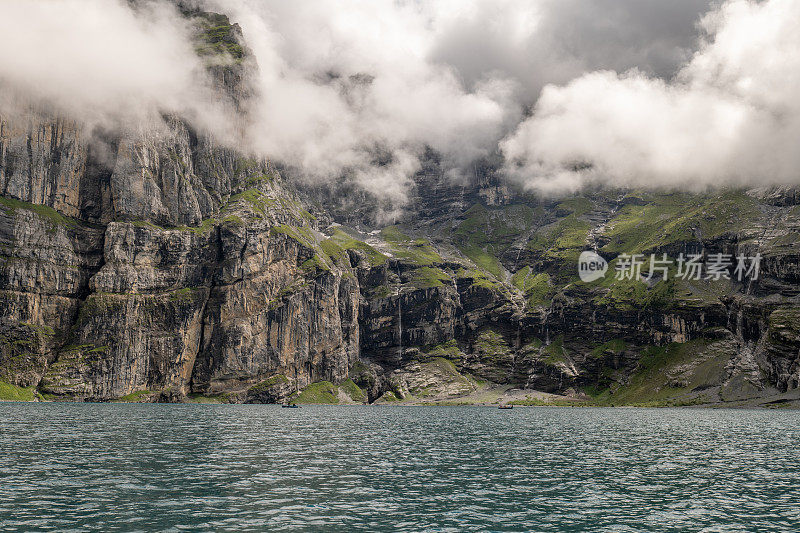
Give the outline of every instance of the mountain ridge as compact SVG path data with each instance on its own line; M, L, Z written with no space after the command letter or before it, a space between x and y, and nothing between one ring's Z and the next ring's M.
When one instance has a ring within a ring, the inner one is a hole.
M478 162L464 182L450 181L434 153L415 177L406 211L382 225L382 200L347 184L317 185L292 178L292 170L217 143L179 117L165 115L163 127L137 131L85 130L79 122L37 109L12 117L0 117L0 247L0 378L10 397L69 400L280 402L292 399L335 402L491 403L504 401L578 405L794 405L800 383L800 278L800 197L794 188L730 189L694 194L672 191L593 190L565 198L542 198L504 181L491 161ZM613 274L622 254L700 254L705 265L713 254L762 255L761 277L755 281L616 280ZM229 59L209 62L209 71L232 102L246 96L249 64L239 29L224 16L191 11L202 22L199 54ZM606 278L587 284L578 280L578 257L583 250L595 250L611 264Z

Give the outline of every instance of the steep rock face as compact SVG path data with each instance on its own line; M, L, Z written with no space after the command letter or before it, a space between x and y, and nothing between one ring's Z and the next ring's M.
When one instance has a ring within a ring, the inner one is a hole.
M41 388L46 393L100 398L119 397L143 389L160 390L173 387L186 393L201 337L202 314L209 292L208 281L216 258L212 232L170 231L143 224L111 223L105 228L104 265L92 278L89 285L91 292L81 306L67 345L58 354L56 361L44 376Z
M300 238L276 229L223 226L220 230L221 262L208 305L202 350L194 371L193 386L196 391L211 394L244 390L275 375L288 376L296 389L320 380L340 381L346 379L348 369L358 356L357 298L358 286L353 276L329 265L318 265L314 262L317 252Z
M425 390L436 376L450 380L444 390L472 390L438 360L448 360L456 373L498 384L580 395L588 389L632 401L681 395L686 401L739 399L798 389L800 341L794 335L800 270L800 221L789 191L755 197L730 192L717 197L623 196L607 193L550 204L514 194L492 182L462 189L459 206L477 202L464 211L427 209L414 223L384 229L375 237L322 228L271 165L220 147L171 116L160 128L133 133L85 132L77 125L38 114L25 127L3 118L1 180L5 187L0 214L0 244L3 248L0 380L33 387L49 398L109 399L147 391L151 399L179 400L193 394L223 396L229 401L279 401L314 382L356 380L373 400L392 390L398 397ZM701 254L705 264L714 253L762 255L759 280L621 282L613 279L614 259L621 253ZM574 272L578 252L593 246L613 263L607 279L593 284L580 284ZM664 377L643 396L631 393L644 375ZM459 194L440 186L436 194L443 199Z
M436 155L429 154L411 192L413 200L400 224L370 231L382 202L345 182L332 187L291 185L282 179L275 166L221 145L175 116L117 131L90 128L40 108L21 109L0 121L0 381L35 387L44 398L105 400L126 397L178 402L197 395L236 402L279 402L316 382L363 387L369 400L458 396L474 393L485 382L504 387L523 387L610 403L739 401L800 391L800 215L797 190L786 187L696 195L603 190L559 200L535 198L502 182L496 161L478 161L468 183L449 182ZM245 108L249 63L240 30L224 17L181 6L198 28L198 54L210 58L208 69L221 95L237 113ZM614 278L621 254L700 255L705 266L713 254L762 256L759 279L736 281L732 266L720 280L630 279ZM594 249L611 263L606 278L583 284L575 275L579 253ZM323 205L314 217L303 205Z
M82 224L45 207L4 199L0 205L0 245L2 252L0 259L0 333L2 340L0 355L0 379L16 384L27 386L37 383L47 364L53 360L54 352L70 327L82 300L88 292L90 278L102 265L103 229Z
M84 180L89 154L89 138L76 122L57 117L31 109L29 113L12 118L0 116L0 184L3 196L51 207L68 216L80 217L82 200L88 196Z
M200 339L202 312L206 291L200 290L187 293L180 292L169 295L138 295L92 294L82 306L76 323L73 344L65 346L59 351L55 362L49 367L40 384L41 392L73 398L88 398L105 399L118 397L142 390L162 390L171 388L186 391Z
M0 240L4 248L2 279L0 379L22 386L36 385L45 397L105 399L156 390L162 399L175 400L193 392L240 394L274 375L291 375L291 386L284 377L272 399L283 397L317 379L343 380L359 353L358 282L347 261L335 264L320 250L313 219L286 190L272 166L219 145L175 116L122 131L90 130L39 108L0 117ZM240 44L241 31L224 17L188 7L182 8L198 29L198 54L209 59L209 74L235 110L249 93L245 72L253 67Z
M767 369L770 381L774 383L783 391L797 389L800 385L800 310L796 307L778 309L771 313L768 320L768 328L766 338L766 353Z
M403 361L403 347L414 347L439 344L454 337L459 314L458 297L452 287L445 286L413 290L398 290L398 294L383 298L366 300L361 310L362 345L366 355L374 359L379 359L396 365Z
M220 220L211 220L198 227L166 229L147 222L112 222L105 228L104 263L87 284L90 292L70 329L69 342L61 346L38 386L44 394L83 398L114 398L140 391L172 391L170 397L181 397L193 391L206 394L230 393L243 400L249 388L276 375L291 376L291 392L319 379L342 381L358 355L358 282L347 263L337 267L321 250L298 203L282 193L276 177L260 183L261 189L249 189L229 203ZM293 221L297 227L279 223Z
M367 288L362 324L362 357L381 368L360 374L365 387L376 381L399 398L411 393L414 371L424 372L432 357L444 357L467 376L552 392L589 393L605 402L688 402L743 401L796 392L799 344L791 333L798 292L797 273L800 233L793 191L723 191L710 195L664 194L634 194L624 191L609 191L547 203L510 191L482 194L487 184L476 183L471 187L433 187L437 199L462 195L459 204L473 205L455 216L446 208L437 210L424 194L419 199L421 207L410 212L399 229L382 230L378 249L397 258L397 266L371 269ZM645 280L649 267L644 265L641 279L615 280L615 260L621 253L663 256L699 255L704 274L700 279L678 279L673 265L668 280ZM592 247L612 263L604 280L589 284L577 280L578 253ZM759 276L738 279L735 269L738 256L752 257L761 255ZM725 254L732 261L722 276L715 280L705 274L715 254ZM435 317L441 332L429 327L428 317ZM420 183L431 178L426 169Z
M236 176L236 156L230 151L213 145L206 139L198 139L185 123L175 118L170 118L163 127L124 136L117 143L116 159L110 181L115 213L119 216L134 219L149 220L157 224L169 226L188 225L198 225L204 219L216 216L219 211L220 201L229 195Z

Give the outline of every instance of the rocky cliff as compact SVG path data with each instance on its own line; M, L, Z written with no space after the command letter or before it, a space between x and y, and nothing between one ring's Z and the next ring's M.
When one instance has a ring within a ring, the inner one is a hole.
M167 116L156 126L115 130L91 128L43 109L31 108L0 119L0 380L18 396L21 390L38 399L98 400L276 402L292 397L310 401L515 401L617 404L788 404L796 400L800 377L800 196L794 189L733 190L704 194L597 191L559 200L535 197L503 183L490 161L479 164L468 183L451 184L433 157L415 179L418 194L398 224L380 227L371 215L378 202L360 192L357 210L341 188L301 186L282 176L276 165L221 146L179 117ZM614 279L621 254L699 254L706 266L716 253L763 256L760 277L739 282L730 266L720 279ZM231 62L209 65L222 95L236 105L247 93L247 60L238 28L220 15L186 11L200 22L200 54L225 54ZM587 284L577 278L577 259L582 250L595 250L611 264L607 277Z

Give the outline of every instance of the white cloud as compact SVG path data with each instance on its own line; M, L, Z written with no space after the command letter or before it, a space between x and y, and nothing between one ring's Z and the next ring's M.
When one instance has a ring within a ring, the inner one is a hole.
M706 41L672 81L666 82L634 70L621 74L605 71L586 74L563 86L546 86L531 117L501 143L511 174L531 188L556 192L573 190L591 182L617 186L701 188L733 184L797 183L800 154L796 147L800 132L800 102L796 96L800 80L800 29L794 22L800 19L800 0L768 0L764 2L730 0L703 18L703 26L708 33Z
M419 167L418 156L427 146L436 149L455 165L463 165L494 150L517 106L511 99L511 81L491 78L467 91L454 68L428 59L437 36L425 13L415 6L382 1L337 2L309 0L302 3L240 1L221 4L241 25L260 68L256 86L259 96L249 110L253 121L249 141L254 150L294 164L311 177L334 177L346 171L369 190L402 202L410 175ZM385 164L374 165L376 158Z
M499 0L447 0L428 4L433 14L438 33L432 57L453 66L470 83L494 72L520 81L521 96L529 103L533 103L544 85L551 83L562 84L586 72L604 69L622 71L635 67L662 77L670 77L691 54L697 35L696 21L708 10L709 0L664 1L660 0Z
M421 156L429 146L440 153L450 177L475 159L503 149L511 177L542 191L566 191L597 182L616 185L700 188L733 183L797 182L800 104L794 95L800 81L799 0L729 0L700 19L709 0L666 2L659 0L443 0L424 2L409 0L201 0L239 23L258 66L251 98L242 104L248 115L247 126L239 130L220 95L211 90L204 63L196 56L186 20L166 0L129 2L122 0L0 0L0 77L0 100L22 95L30 102L44 101L81 120L130 127L164 112L179 114L225 142L288 165L310 180L337 179L343 175L383 198L402 205ZM706 33L705 41L697 42L698 26ZM522 111L532 105L533 113L525 118Z
M37 103L43 101L55 106L59 112L70 114L86 122L110 122L128 124L152 118L160 112L173 112L198 120L204 125L219 130L224 116L214 103L216 99L205 76L205 69L194 51L186 22L172 5L164 3L141 3L135 11L125 0L0 0L0 46L4 51L0 56L0 87L5 88L5 97L19 105L23 102Z
M696 18L708 0L690 0L677 7L652 0L583 2L576 0L488 0L420 2L399 2L392 0L307 0L299 4L277 0L240 0L211 3L241 23L261 69L257 86L261 96L250 111L254 119L250 139L253 149L299 166L308 177L329 177L350 171L365 188L402 203L410 174L418 168L418 156L426 146L441 152L452 177L474 160L497 150L498 142L521 121L523 107L534 102L543 83L567 80L597 66L641 65L651 71L671 71L689 52ZM392 156L390 168L373 165L375 150Z

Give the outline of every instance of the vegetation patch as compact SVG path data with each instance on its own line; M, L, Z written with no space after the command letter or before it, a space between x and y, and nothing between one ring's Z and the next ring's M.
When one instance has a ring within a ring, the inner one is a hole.
M149 221L138 219L130 221L131 224L136 227L145 228L161 231L166 231L167 228L157 225Z
M226 55L240 62L244 57L244 50L238 43L236 31L226 15L214 13L202 13L196 18L197 32L195 51L200 56Z
M716 195L701 197L687 193L667 193L642 195L647 203L643 205L626 204L609 223L606 233L610 240L601 250L616 253L645 253L672 243L695 242L716 237L736 231L760 216L757 202L743 191L729 190Z
M208 233L216 226L217 220L213 218L209 218L201 221L201 223L197 226L180 226L176 227L176 229L202 235Z
M478 287L494 291L496 292L507 293L507 287L495 279L488 276L483 271L463 268L459 268L456 274L456 278L459 279L471 280L471 286Z
M196 288L188 287L175 290L168 294L171 301L182 303L187 303L195 300L197 293L199 293L203 290L200 288Z
M315 249L317 248L317 243L310 229L306 227L298 227L282 224L280 225L272 226L270 229L270 234L283 234L288 236L302 245L308 248Z
M371 300L374 300L386 298L395 294L395 289L387 285L379 285L370 291L369 296Z
M454 363L450 360L440 357L436 357L431 361L426 364L431 368L435 369L443 373L452 375L460 380L467 381L458 371Z
M417 266L432 266L443 263L443 260L426 239L413 239L402 232L398 226L389 226L381 230L381 237L391 246L393 255L400 260L408 262Z
M252 211L262 216L267 215L267 209L275 203L275 201L256 188L251 188L231 196L227 204L243 203L249 206Z
M299 227L291 226L282 224L270 227L270 235L283 234L294 240L304 247L314 251L313 255L307 259L300 265L302 270L309 274L313 275L320 271L329 272L333 265L329 256L321 246L317 242L309 227Z
M625 350L626 344L623 339L613 339L594 348L590 353L593 358L600 359L609 353L616 355L620 354Z
M341 247L335 242L330 238L329 238L320 242L320 246L323 252L332 260L338 264L343 259L344 255L345 249Z
M299 403L322 404L336 404L339 402L338 397L338 389L335 385L328 381L320 381L309 385L298 394L295 395L290 399L294 402Z
M147 390L141 390L126 395L121 397L116 400L117 402L128 403L138 403L145 399L153 393L153 391Z
M74 227L79 225L79 221L63 215L54 209L47 206L26 202L12 198L0 196L0 203L7 213L12 213L17 209L24 209L32 212L36 214L41 218L50 223L51 227L51 231L55 231L58 227Z
M280 374L277 374L249 388L248 391L254 393L267 392L277 385L289 384L288 378L284 375Z
M230 403L229 395L225 393L213 395L206 395L198 393L192 393L187 396L188 401L192 403L209 404L221 404Z
M225 217L224 217L222 221L225 224L239 225L243 225L244 223L242 219L238 216L234 215L229 215Z
M506 206L496 209L490 209L480 204L475 204L464 213L464 219L453 232L453 240L456 247L479 267L497 278L502 277L502 266L498 258L511 247L520 235L531 229L535 221L539 216L534 209L526 205L520 204Z
M359 387L350 379L348 379L338 386L341 390L353 401L357 403L365 403L367 400L367 396L365 392Z
M588 234L592 227L590 223L579 218L577 214L573 213L554 224L537 232L529 241L526 246L529 250L546 259L565 264L576 265L581 251L586 247Z
M503 336L498 332L492 329L483 329L475 341L474 346L475 352L479 353L482 361L493 363L502 363L511 359L511 349Z
M399 402L403 400L393 391L386 391L379 399L378 401L391 403L392 402Z
M587 214L594 208L591 200L583 196L575 196L562 201L556 206L556 210L566 211L575 216L581 216Z
M315 253L312 257L305 261L301 265L301 269L308 274L315 275L319 272L327 272L331 270L331 266L326 258L319 254Z
M564 346L564 335L559 335L555 340L548 345L544 346L543 351L543 362L552 366L556 366L559 363L567 363L566 352Z
M51 326L45 325L40 325L22 322L19 325L29 328L35 332L47 336L55 336L55 330Z
M534 273L530 267L527 266L515 273L512 279L512 284L525 294L528 305L532 307L543 306L548 305L552 298L554 290L551 284L551 277L547 272Z
M476 264L480 268L491 274L496 278L501 278L502 274L502 267L498 258L493 255L484 248L473 244L458 246L459 251Z
M370 369L370 367L360 360L357 360L349 370L349 375L353 381L361 384L370 389L376 385L376 377L375 372Z
M607 289L596 300L597 304L623 311L638 311L649 308L663 310L667 310L674 304L676 291L676 280L674 276L670 276L668 280L661 280L651 287L641 279L626 279L622 280L616 279L614 272L617 261L613 260L609 265L609 273L594 284Z
M414 270L411 277L411 282L416 288L423 289L438 287L442 286L446 283L451 283L452 279L448 274L439 268L431 267L421 267Z
M330 257L335 258L344 250L356 250L362 252L368 262L372 266L378 266L386 263L387 257L368 244L354 238L339 228L335 228L329 239L325 240L322 244L323 249Z
M91 318L96 316L107 315L120 309L125 305L126 296L117 294L105 293L91 293L79 308L78 319L78 323L85 323Z
M245 181L245 185L249 187L253 187L258 186L263 183L270 183L275 180L275 175L264 173L258 173L260 174L252 175L248 176Z
M665 405L679 403L683 406L687 402L691 403L696 399L685 396L694 389L711 385L718 379L717 375L723 367L729 356L725 354L697 362L699 355L707 349L711 341L704 339L698 339L683 343L672 343L666 346L654 346L645 348L642 352L638 367L626 385L616 385L597 394L594 398L598 403L612 405Z
M461 359L462 353L458 346L454 338L453 340L438 345L430 346L425 348L426 355L430 357L435 357L453 360Z
M583 405L586 403L579 400L574 400L558 398L547 399L531 398L530 397L525 399L519 399L510 401L509 404L520 406L554 407L570 407Z
M409 242L413 239L401 231L399 226L395 225L393 226L388 226L382 229L380 233L382 238L386 241L392 243L402 243Z
M240 157L236 159L234 167L234 173L238 180L247 175L258 175L262 173L263 167L262 163L260 160L253 158Z
M36 393L33 387L20 387L0 380L0 401L13 401L26 402L35 400Z

